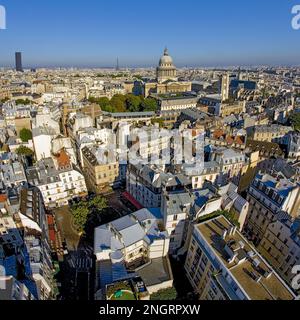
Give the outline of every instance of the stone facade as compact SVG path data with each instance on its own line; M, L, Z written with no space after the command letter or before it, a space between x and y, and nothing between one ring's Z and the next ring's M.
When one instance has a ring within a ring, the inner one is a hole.
M177 75L177 71L172 58L169 54L167 49L165 49L164 54L161 58L158 66L156 71L157 75L156 80L151 82L147 82L143 84L143 92L145 97L147 97L151 94L162 94L169 93L188 92L192 90L192 83L188 82L178 81Z

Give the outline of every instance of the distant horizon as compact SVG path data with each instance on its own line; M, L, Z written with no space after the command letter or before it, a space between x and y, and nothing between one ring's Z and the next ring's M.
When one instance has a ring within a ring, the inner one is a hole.
M105 69L118 71L122 72L123 71L135 69L151 69L155 70L159 64L153 65L131 65L125 66L119 65L119 70L116 70L116 65L89 65L50 65L52 64L46 65L32 66L24 64L23 51L22 54L22 62L24 70L39 69L75 69L82 70L86 69L95 70L103 70ZM239 65L240 64L232 65L193 65L183 64L179 65L174 62L177 69L231 69L244 68L249 70L259 68L300 68L300 64L275 64ZM11 70L15 69L15 64L13 63L10 65L4 66L0 64L0 69L6 69Z
M192 0L178 1L165 0L167 1L152 0L151 6L136 0L110 2L98 0L78 0L73 2L53 0L49 1L30 0L25 2L17 0L0 0L6 9L7 30L0 30L1 51L0 56L0 67L14 67L14 53L20 50L23 54L23 65L35 68L57 68L61 67L96 68L115 67L118 57L122 68L147 68L156 67L166 45L178 68L186 66L191 68L240 66L300 66L300 31L293 30L291 23L293 17L291 11L297 1L267 0L254 0L247 2L236 0L213 0L209 2Z

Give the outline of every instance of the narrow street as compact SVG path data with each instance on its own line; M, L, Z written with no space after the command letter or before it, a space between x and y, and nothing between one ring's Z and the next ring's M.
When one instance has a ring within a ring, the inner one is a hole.
M74 224L70 207L66 206L53 210L56 220L57 227L61 235L61 238L64 245L65 252L63 259L60 263L60 271L58 275L58 280L61 284L59 298L63 300L93 300L93 296L95 272L95 259L93 253L93 249L94 229L103 224L108 223L132 212L120 199L122 191L119 190L104 196L108 199L108 207L100 213L96 211L91 212L85 228L86 233L82 236L78 233Z

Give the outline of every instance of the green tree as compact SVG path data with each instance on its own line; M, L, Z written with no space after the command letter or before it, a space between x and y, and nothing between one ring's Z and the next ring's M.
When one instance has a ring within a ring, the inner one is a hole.
M85 227L88 220L89 216L92 211L92 210L96 210L99 212L107 208L107 199L99 195L87 202L88 201L82 201L77 204L76 204L71 207L71 212L76 226L78 231L82 233L86 232L85 231Z
M107 199L103 197L98 195L90 201L88 205L91 210L93 208L99 210L97 211L101 211L106 208L107 208Z
M101 108L107 106L111 105L110 104L110 100L106 97L102 97L98 99L97 102L100 106Z
M20 146L17 150L16 148L16 153L19 155L29 156L33 156L34 154L33 150L32 150L29 148L25 146Z
M107 97L96 98L91 96L88 100L92 103L96 103L99 104L102 110L108 112L112 113L117 112L128 112L151 111L157 111L158 107L157 100L150 98L145 98L141 95L137 96L132 94L123 95L119 94L115 94L110 101Z
M71 207L71 212L73 217L74 223L76 227L79 232L84 233L85 226L90 212L89 208L83 203L81 203L77 205Z
M299 131L300 131L300 113L293 113L290 117L291 122L294 129L294 130Z
M201 217L198 222L201 223L212 219L222 215L234 225L238 227L238 228L240 227L240 223L238 221L238 216L232 211L222 210L218 210L208 215Z
M146 98L141 104L141 109L144 111L151 111L156 112L158 108L158 105L156 100L151 98Z
M160 128L162 128L164 125L164 120L160 118L154 118L152 119L151 120L151 124L153 125L157 123L158 123Z
M140 110L140 106L142 102L140 97L138 96L132 95L134 94L128 94L126 98L126 107L127 111L132 112L138 112Z
M107 106L102 107L102 110L106 112L113 113L117 112L117 110L113 107L111 105L107 105Z
M161 290L151 295L151 300L155 301L162 300L164 301L171 300L171 301L176 299L177 297L177 292L175 288L173 287L170 288Z
M103 111L109 112L112 113L116 112L116 109L110 104L110 100L106 97L102 97L97 100L99 101L97 101Z
M92 103L96 103L100 106L102 111L110 112L111 113L116 112L116 109L112 106L110 104L110 100L106 97L97 98L93 97L91 97L87 100Z
M89 102L94 103L98 103L98 99L94 97L89 97L88 100Z
M32 139L32 133L29 129L25 128L23 128L20 132L20 138L23 142L27 142Z
M23 100L25 99L18 99L15 101L17 105L27 105L31 104L31 101L28 99Z
M110 104L115 111L116 109L116 112L126 112L126 104L125 106L126 97L122 95L117 95L113 96L110 102Z

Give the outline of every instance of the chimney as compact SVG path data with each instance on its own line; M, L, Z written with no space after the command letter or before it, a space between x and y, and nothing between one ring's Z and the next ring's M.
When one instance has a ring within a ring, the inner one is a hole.
M234 236L237 230L237 226L234 226L232 229L232 235Z
M225 241L227 234L227 230L224 230L222 235L222 239L224 239Z

